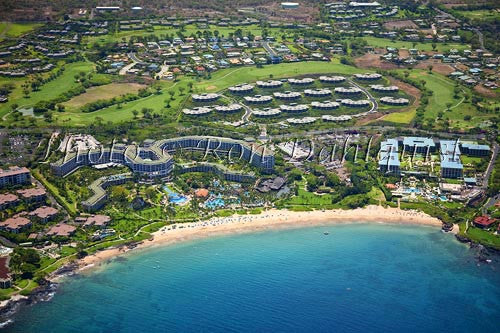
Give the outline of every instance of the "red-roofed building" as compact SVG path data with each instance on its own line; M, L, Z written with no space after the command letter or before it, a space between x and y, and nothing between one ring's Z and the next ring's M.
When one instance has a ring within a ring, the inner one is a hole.
M46 191L42 188L32 188L30 189L26 189L18 190L17 192L22 198L28 202L40 202L45 201L46 197Z
M6 170L0 169L0 188L5 187L9 185L17 185L30 183L31 180L29 168L13 166Z
M111 218L109 216L105 215L93 215L88 217L83 226L86 227L90 226L105 227L111 220Z
M66 237L71 235L76 231L76 227L66 224L62 223L58 223L60 224L55 225L48 230L47 235L50 236L59 236Z
M7 194L0 194L0 209L6 209L10 207L15 206L19 201L18 195L17 197L16 195L9 193L5 193Z
M13 217L6 220L0 223L0 229L5 230L11 232L18 233L23 230L29 228L32 224L30 220L24 217L19 216L17 217Z
M42 206L29 213L29 216L34 217L41 222L45 223L52 219L56 217L59 212L56 208L51 207L47 206Z
M8 257L0 257L0 288L5 289L10 288L11 286L11 278L9 266L9 262L10 258Z
M496 222L496 219L492 218L488 217L490 216L482 215L484 216L479 216L474 219L474 225L480 228L489 228L492 224Z

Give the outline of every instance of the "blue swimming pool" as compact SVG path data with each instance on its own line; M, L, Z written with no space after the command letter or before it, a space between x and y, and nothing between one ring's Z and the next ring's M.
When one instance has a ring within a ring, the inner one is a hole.
M174 203L175 204L179 205L184 203L188 200L187 197L181 195L173 191L166 185L164 185L163 188L163 190L167 193L169 201Z
M225 206L225 201L220 196L215 198L207 200L205 203L205 206L206 208L214 210L214 209L221 208Z

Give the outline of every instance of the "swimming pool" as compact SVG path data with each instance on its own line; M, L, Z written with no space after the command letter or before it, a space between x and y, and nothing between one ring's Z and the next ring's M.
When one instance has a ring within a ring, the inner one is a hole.
M213 210L219 208L221 208L225 206L225 202L223 198L219 196L218 197L211 199L207 200L204 205L205 205L205 207Z
M179 205L185 203L188 199L188 198L177 193L173 191L166 185L164 185L163 188L163 190L167 193L169 201L174 203L175 204Z

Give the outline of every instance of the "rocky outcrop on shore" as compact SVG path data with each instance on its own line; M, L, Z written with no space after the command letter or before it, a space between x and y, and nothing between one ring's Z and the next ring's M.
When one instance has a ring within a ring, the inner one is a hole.
M468 244L471 250L475 251L474 258L479 262L490 263L494 260L499 262L500 256L500 251L494 248L483 245L479 243L473 241L464 235L456 234L455 236L458 241Z
M3 305L0 309L0 327L4 327L8 323L12 322L12 316L23 306L27 306L35 304L42 301L49 301L53 296L57 290L58 284L47 280L40 281L40 286L35 289L31 292L29 296L20 296L14 297L7 301Z

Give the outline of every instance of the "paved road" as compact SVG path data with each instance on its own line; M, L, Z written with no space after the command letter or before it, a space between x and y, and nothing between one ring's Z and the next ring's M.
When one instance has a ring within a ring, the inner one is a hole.
M120 69L119 74L120 75L126 75L128 71L129 70L134 67L137 63L141 62L141 60L136 57L135 53L132 52L127 54L127 55L132 61L132 63L127 65Z
M493 149L492 156L489 163L486 171L484 177L482 186L484 187L482 188L487 188L488 184L488 181L493 171L495 162L498 156L499 150L499 145L496 143L493 144Z
M368 113L372 113L377 112L378 108L378 104L376 100L367 89L359 85L350 79L346 80L351 83L354 86L361 90L362 90L372 103L372 107L368 112Z
M261 44L265 50L269 53L269 55L273 56L277 56L277 54L271 47L267 41L262 41Z

